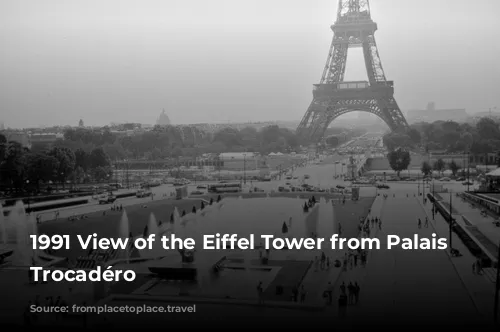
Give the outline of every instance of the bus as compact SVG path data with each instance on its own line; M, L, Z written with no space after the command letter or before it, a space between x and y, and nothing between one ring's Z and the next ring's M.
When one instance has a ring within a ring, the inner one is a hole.
M79 197L60 199L49 201L44 201L32 203L25 202L25 209L26 213L43 211L63 208L84 205L90 203L91 196L87 196L83 197ZM10 200L5 202L3 208L3 212L4 216L8 216L12 210L16 201Z
M239 183L220 183L216 184L210 185L208 187L208 192L211 193L224 193L237 192L241 192L241 184Z

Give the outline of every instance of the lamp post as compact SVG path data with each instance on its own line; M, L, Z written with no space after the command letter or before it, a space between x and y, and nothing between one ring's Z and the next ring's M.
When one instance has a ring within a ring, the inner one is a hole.
M467 157L468 155L467 162L467 192L469 192L470 178L470 151L467 151Z
M418 173L417 175L417 191L419 197L420 195L420 177Z
M500 243L499 241L498 249L497 264L497 268L495 290L494 312L494 321L497 322L498 320L499 303L500 283Z
M425 204L425 182L426 182L423 176L422 179L422 203Z
M30 213L30 199L29 188L26 189L28 189L28 211L26 212ZM26 183L27 187L29 187L29 180L26 180Z
M244 160L244 173L243 178L244 176L243 183L246 184L246 153L243 154Z
M130 189L129 180L129 163L127 158L126 163L126 179L127 189Z
M218 154L217 157L218 173L218 180L220 183L221 179L221 161L220 154Z
M450 202L449 213L450 217L449 226L449 236L450 250L452 250L453 249L452 244L452 228L453 224L452 207L452 193L450 190Z
M431 170L432 182L432 192L433 202L432 200L433 205L432 209L433 213L432 214L433 220L435 220L436 209L435 208L435 192L434 179L432 171Z

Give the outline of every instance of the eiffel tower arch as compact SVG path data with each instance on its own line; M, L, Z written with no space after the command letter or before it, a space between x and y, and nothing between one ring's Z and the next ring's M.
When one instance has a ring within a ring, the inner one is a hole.
M325 131L333 120L343 114L355 111L364 111L377 115L387 124L392 131L403 131L407 129L408 125L394 97L393 81L387 81L379 55L374 35L378 25L371 18L369 0L338 0L337 20L331 27L334 34L322 76L319 84L314 84L313 93L313 99L297 129L297 133L303 141L313 143L321 141L324 137ZM361 47L363 51L368 81L344 81L348 49L354 47Z

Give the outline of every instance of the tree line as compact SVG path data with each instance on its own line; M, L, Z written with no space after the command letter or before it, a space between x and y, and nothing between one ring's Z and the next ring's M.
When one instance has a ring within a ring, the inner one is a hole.
M418 148L423 151L428 152L432 150L443 150L449 153L458 153L469 152L473 154L482 154L494 152L500 149L500 128L499 123L492 119L488 118L482 118L474 125L467 123L459 123L452 121L438 121L431 123L424 123L426 122L412 124L406 132L401 133L395 132L386 134L383 138L384 143L390 151L400 148L407 149L413 149Z
M73 150L69 148L55 146L49 149L41 151L34 151L24 147L20 143L13 141L7 141L5 136L0 133L0 184L5 188L11 189L15 191L33 191L38 192L42 189L41 185L45 185L50 188L52 184L61 184L63 189L68 180L74 183L79 183L96 181L99 182L109 178L112 174L111 164L108 156L101 147L94 148L89 153L82 149Z
M237 129L229 127L219 130L214 133L209 133L190 126L161 126L157 125L152 130L136 133L130 136L121 136L113 134L107 126L100 130L93 130L85 128L71 128L66 130L64 134L65 139L57 143L56 146L69 148L74 151L81 149L88 153L97 147L101 147L112 161L128 159L158 160L182 157L196 157L206 153L239 152L258 152L264 154L272 152L279 152L284 153L299 150L299 141L294 131L274 125L265 127L259 130L252 127Z

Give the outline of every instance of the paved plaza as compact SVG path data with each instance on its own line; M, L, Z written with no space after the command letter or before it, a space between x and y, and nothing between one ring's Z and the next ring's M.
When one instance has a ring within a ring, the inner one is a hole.
M30 300L35 301L36 295L43 299L52 294L59 294L70 303L95 303L111 305L131 305L198 304L195 322L192 316L149 314L138 319L134 315L112 314L85 317L73 316L63 320L67 326L81 326L85 323L96 326L148 327L159 323L189 326L189 323L209 322L225 322L226 328L243 321L260 325L251 318L258 317L264 322L271 322L283 327L311 326L310 320L327 323L333 326L382 325L389 321L395 324L426 325L431 323L437 326L471 324L475 326L492 323L494 284L489 276L473 274L471 267L476 259L453 232L453 247L463 253L462 257L451 257L448 251L432 250L369 250L366 266L349 264L341 268L316 269L313 260L322 253L314 251L298 253L282 251L270 252L270 267L274 264L287 275L288 290L281 297L275 294L277 271L266 283L264 303L259 304L255 286L260 277L249 274L225 292L239 295L232 297L220 297L221 291L214 291L211 296L184 295L170 289L178 289L175 285L159 283L146 275L127 285L117 284L111 286L107 298L100 300L94 285L84 284L77 287L66 283L27 285L27 270L0 269L1 286L4 296L0 302L2 316L19 317L18 322L22 324L22 309ZM390 189L380 190L370 187L361 188L361 200L341 203L336 199L321 202L320 207L332 205L332 214L326 223L320 223L307 231L329 232L342 226L342 237L359 237L359 219L375 217L382 219L381 226L371 226L371 237L378 237L384 245L386 235L391 234L411 238L416 234L421 237L431 237L434 232L440 237L449 237L448 225L439 213L432 219L430 202L425 205L419 193L423 189L418 183L390 183ZM118 228L120 212L112 212L105 218L96 210L89 219L71 222L64 219L43 223L40 232L57 233L60 228L87 234L98 230L108 237ZM189 209L200 201L187 200L174 203L163 200L147 200L142 204L126 205L130 220L141 220L130 229L135 234L141 233L148 220L143 215L154 212L157 219L168 220L174 205L182 204L177 209ZM311 165L295 170L296 175L310 174L312 185L333 186L346 183L333 177L334 172L343 172L340 164ZM342 283L347 284L357 282L361 287L359 303L341 307L337 301ZM306 293L304 301L293 302L289 297L291 286L298 283L304 286ZM346 251L325 250L326 255L333 261L345 257ZM324 295L330 284L333 290L333 303L329 305ZM444 185L455 192L464 187L459 184L450 183ZM425 220L427 216L430 226L418 228L417 219ZM289 216L288 212L276 215L278 225ZM469 204L457 200L456 210L466 209ZM484 221L471 214L469 218L479 225ZM244 205L247 199L226 198ZM38 325L49 324L51 318L40 319ZM276 187L286 180L266 184ZM282 198L267 198L276 202ZM255 218L263 218L256 213ZM292 259L289 263L279 263Z

